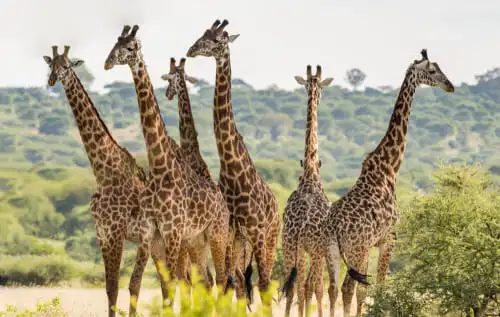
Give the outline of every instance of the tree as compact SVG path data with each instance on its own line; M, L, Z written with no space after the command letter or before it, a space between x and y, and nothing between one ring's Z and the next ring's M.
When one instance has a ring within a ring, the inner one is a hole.
M354 68L349 70L346 73L346 79L353 88L355 91L363 83L366 77L366 74L358 68Z
M500 293L500 254L498 250L500 243L500 191L492 186L492 182L489 175L472 166L467 167L449 166L439 170L435 175L437 186L432 194L416 199L402 221L401 232L403 236L402 255L408 258L409 263L406 275L414 292L424 295L437 302L441 313L464 311L466 316L484 317L494 304L497 312L499 308L497 300Z
M496 67L490 70L489 70L483 74L475 75L475 79L476 79L478 83L483 83L496 78L500 77L500 67Z

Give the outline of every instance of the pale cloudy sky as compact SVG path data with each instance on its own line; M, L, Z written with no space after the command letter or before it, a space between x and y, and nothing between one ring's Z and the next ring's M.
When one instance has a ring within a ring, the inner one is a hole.
M258 89L274 83L283 88L289 89L298 88L292 76L303 75L307 64L322 64L324 76L334 77L336 84L346 85L344 79L346 70L355 66L367 73L366 86L388 85L399 86L408 63L419 57L420 48L427 48L430 59L436 61L455 84L474 81L474 75L500 64L500 0L425 0L413 1L391 0L251 0L177 0L3 0L0 12L2 47L0 54L2 69L0 73L0 86L40 86L46 84L48 68L41 56L51 54L51 45L71 45L70 57L83 58L97 79L93 88L97 89L114 80L132 81L127 67L114 68L110 71L103 71L104 61L124 24L139 24L144 55L156 88L163 84L160 75L167 71L170 56L183 57L190 45L218 18L229 20L228 33L239 33L240 37L231 45L233 76L242 78ZM198 57L187 61L186 68L191 75L214 82L215 67L213 59Z

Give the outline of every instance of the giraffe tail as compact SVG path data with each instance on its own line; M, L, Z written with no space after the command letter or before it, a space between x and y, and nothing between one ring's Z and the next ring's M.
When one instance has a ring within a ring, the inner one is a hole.
M252 262L253 254L253 250L250 256L250 260L248 265L244 273L246 296L249 303L250 305L253 301L253 289L252 280L251 278L253 273Z
M353 268L349 268L347 273L348 273L349 276L358 282L365 285L369 285L371 284L367 281L368 275L364 274L363 274L359 272Z
M291 271L286 281L282 287L281 292L281 294L283 294L286 296L293 293L294 284L298 274L297 266L294 266ZM281 300L282 296L278 299Z

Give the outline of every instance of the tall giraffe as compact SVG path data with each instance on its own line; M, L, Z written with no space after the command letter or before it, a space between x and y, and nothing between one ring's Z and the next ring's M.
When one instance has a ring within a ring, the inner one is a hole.
M190 100L186 84L186 80L191 83L196 83L197 79L186 74L185 69L186 58L181 58L179 66L175 66L176 60L172 57L170 60L170 68L169 73L161 76L161 78L169 83L165 93L168 100L172 100L177 94L178 98L179 124L180 138L180 147L188 163L195 172L212 184L216 186L205 161L201 155L197 136L198 136L191 107ZM189 249L189 254L194 254L201 249L197 245ZM224 204L222 208L225 215L229 218L229 212ZM187 260L186 262L178 265L182 267L187 265ZM198 258L198 262L201 260L206 260L206 258ZM210 272L207 266L208 274L211 280ZM229 231L228 239L232 233Z
M361 315L362 306L366 295L366 275L369 252L372 247L379 247L379 256L377 274L377 283L382 283L385 278L396 239L394 227L398 219L395 190L396 178L403 160L411 106L416 88L422 84L439 87L449 93L454 92L454 87L447 77L441 70L437 63L429 61L426 49L421 51L422 58L413 62L408 68L404 79L385 135L375 150L368 154L363 162L360 175L351 189L342 197L331 205L324 227L323 235L326 261L330 277L329 295L330 301L330 316L334 315L334 306L338 293L338 277L340 258L344 258L347 264L349 273L346 277L342 286L342 293L345 317L349 315L356 280L360 282L357 293L357 316Z
M241 136L237 129L231 102L231 73L229 43L234 41L239 35L229 35L224 29L230 22L217 20L213 24L188 50L187 57L206 56L215 58L216 64L216 82L213 111L215 136L220 160L219 184L230 211L235 220L237 231L233 246L233 266L237 264L245 240L250 241L252 248L252 254L250 258L254 255L257 263L259 275L259 289L261 293L269 288L270 280L270 274L274 263L277 240L280 224L276 198L267 185L258 173ZM265 304L269 304L268 298L263 298ZM233 267L230 272L235 272Z
M126 25L106 60L104 68L108 70L117 65L129 65L136 89L140 115L150 168L150 177L145 188L140 194L140 208L149 216L149 220L155 223L162 236L166 250L165 264L168 271L175 273L182 243L191 244L192 240L204 235L208 237L216 274L216 285L223 286L227 280L225 261L227 234L229 227L229 217L223 214L224 201L216 186L199 176L191 169L178 145L167 133L154 92L153 86L142 55L140 43L136 36L139 27ZM143 272L146 265L151 244L152 231L142 239L130 284L131 299L138 296ZM135 306L131 305L131 312L135 314ZM203 266L200 272L204 273Z
M321 221L325 219L328 212L329 202L324 190L320 174L317 109L321 98L321 92L323 88L329 86L334 78L322 79L321 65L317 65L316 74L312 76L312 67L308 64L306 70L307 75L306 79L300 76L295 76L297 83L305 87L308 95L307 116L305 139L305 159L301 164L304 170L297 189L289 196L283 216L282 244L285 272L287 274L296 275L299 281L298 288L299 316L304 316L304 299L307 307L310 303L314 289L319 308L318 315L322 316L322 305L323 285L322 274L324 266L324 254L317 252L321 245L321 241L317 239L322 228ZM283 289L287 296L286 302L285 315L289 316L294 293L293 281L296 277L292 277L291 283L285 284ZM313 279L306 284L306 251L310 255L311 261L309 278Z
M96 228L96 232L104 262L109 316L115 316L115 312L112 308L117 304L119 273L123 250L124 240L139 243L143 231L151 230L148 223L144 221L144 215L139 208L139 194L147 180L144 172L136 163L132 155L124 148L118 144L109 131L73 68L83 65L84 60L72 60L68 59L69 46L65 46L63 54L59 54L57 46L52 46L52 57L42 56L51 69L48 81L49 86L53 86L59 80L62 84L72 111L97 184L96 192L92 197L90 205ZM164 258L164 248L160 235L154 236L152 256L156 263ZM166 292L166 285L161 282L162 292Z

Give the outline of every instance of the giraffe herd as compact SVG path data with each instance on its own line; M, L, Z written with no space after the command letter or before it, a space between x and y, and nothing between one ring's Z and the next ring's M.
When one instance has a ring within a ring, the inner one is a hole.
M160 78L168 82L166 94L168 100L178 98L180 144L170 137L165 126L137 36L138 26L125 26L105 60L105 69L110 70L117 65L128 65L134 82L149 166L148 175L137 165L133 156L114 139L73 69L85 62L68 58L69 46L60 55L57 46L52 46L52 57L43 56L50 68L49 85L61 82L74 115L97 185L90 206L104 263L109 316L115 316L120 266L125 239L137 245L136 261L129 284L130 300L129 315L135 315L142 277L147 262L151 256L159 273L165 268L178 278L190 283L189 267L191 263L197 266L207 288L214 286L208 263L209 249L215 270L215 282L224 292L234 287L238 298L251 299L252 260L255 259L258 270L258 288L262 295L269 287L281 223L276 198L257 170L236 125L231 102L231 69L229 43L235 42L239 35L229 35L225 29L229 21L216 20L189 49L186 54L189 59L199 56L214 57L216 78L213 111L214 129L220 164L218 183L214 181L200 152L186 81L197 82L185 72L186 57L179 60L179 64L171 57L169 72ZM285 273L282 291L286 298L285 315L290 314L294 293L298 293L299 315L303 316L314 294L320 308L323 294L323 271L326 263L329 279L330 316L334 316L335 304L338 294L340 261L347 265L347 273L341 288L345 316L349 315L352 300L357 282L357 317L360 313L366 296L368 254L373 247L379 248L377 283L383 283L396 240L395 227L397 220L395 188L397 173L402 163L411 105L416 88L421 84L440 87L447 92L454 92L454 87L436 63L429 61L426 50L422 50L420 60L415 60L408 68L386 134L374 151L368 154L362 165L361 173L353 187L337 201L330 202L325 193L320 174L317 110L323 89L332 83L333 78L323 79L320 65L313 76L311 65L307 66L306 78L295 76L297 83L305 87L308 95L305 152L298 188L289 196L283 216L282 241ZM167 279L159 274L163 300L169 306ZM310 270L306 276L306 254L310 255ZM270 297L261 297L265 305L271 305Z

